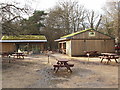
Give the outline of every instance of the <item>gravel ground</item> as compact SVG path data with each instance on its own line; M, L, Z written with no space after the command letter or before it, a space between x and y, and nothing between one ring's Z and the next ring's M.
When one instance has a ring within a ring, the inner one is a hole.
M44 55L33 55L25 57L25 59L23 60L18 60L20 59L10 62L12 63L8 63L8 58L4 58L2 66L2 87L5 88L118 88L118 68L119 64L116 64L113 60L108 66L105 62L105 61L101 64L99 58L90 58L89 62L87 57L72 57L72 58L66 55L55 53L51 55L53 56L49 58L50 62L49 64L48 61L48 57ZM54 73L53 66L56 62L56 58L65 58L69 60L70 60L69 63L73 63L75 65L72 69L73 72L72 73L68 72L67 71L65 68L61 68L57 73Z

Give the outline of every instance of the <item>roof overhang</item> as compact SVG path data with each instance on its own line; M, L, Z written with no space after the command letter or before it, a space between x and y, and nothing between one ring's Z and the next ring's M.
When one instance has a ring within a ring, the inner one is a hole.
M9 42L10 43L16 43L19 42L17 43L29 42L47 42L47 40L0 40L0 42L5 43Z
M66 41L71 39L68 37L66 38L61 38L53 41L59 42L62 41Z

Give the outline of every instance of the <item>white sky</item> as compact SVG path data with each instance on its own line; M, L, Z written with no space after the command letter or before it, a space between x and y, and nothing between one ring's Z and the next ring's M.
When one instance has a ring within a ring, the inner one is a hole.
M88 9L92 9L97 11L101 11L101 9L104 5L106 0L76 0L81 4L82 4ZM33 5L35 9L44 10L54 7L58 1L59 2L63 0L36 0L35 4L33 4Z
M31 0L32 2L31 4L29 0L0 0L0 2L14 2L12 1L20 2L24 4L25 3L29 3L30 4L32 8L39 10L44 10L54 7L58 1L63 1L61 0ZM81 4L83 4L86 8L91 9L98 11L101 11L102 6L103 7L106 0L76 0Z

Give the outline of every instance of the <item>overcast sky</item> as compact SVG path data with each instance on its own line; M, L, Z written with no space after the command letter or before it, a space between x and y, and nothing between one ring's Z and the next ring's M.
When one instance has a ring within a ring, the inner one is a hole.
M0 2L13 2L14 1L19 2L23 4L25 3L29 3L32 8L39 10L46 10L55 6L58 1L59 1L59 2L64 0L0 0ZM76 0L81 4L83 4L86 8L91 9L98 11L100 11L102 7L103 7L106 0ZM32 3L30 2L32 1Z
M78 3L85 5L86 8L96 10L100 10L103 6L106 0L76 0L80 2ZM52 7L56 5L55 4L59 1L59 2L62 0L36 0L37 4L36 2L36 8L39 9L47 9Z

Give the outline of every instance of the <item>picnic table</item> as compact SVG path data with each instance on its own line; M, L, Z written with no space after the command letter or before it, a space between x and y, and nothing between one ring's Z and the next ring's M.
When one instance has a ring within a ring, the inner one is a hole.
M4 57L8 57L9 55L9 53L2 53L1 56Z
M94 56L98 54L98 51L84 51L85 55L89 56L91 56L89 55Z
M24 56L27 56L22 52L15 52L15 54L11 54L15 57L14 58L20 59L20 58L24 59Z
M72 72L71 68L69 68L74 66L74 64L68 64L68 60L66 59L59 59L57 62L57 64L53 65L55 72L57 73L60 68L62 67L66 67L68 71L69 70L71 72Z
M101 60L101 64L103 60L103 59L107 59L107 61L108 59L107 64L112 61L110 60L113 59L116 61L117 64L119 62L115 59L118 59L120 57L116 54L112 53L101 53L102 56L99 56Z

